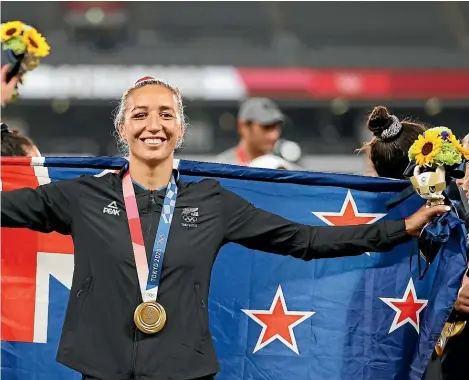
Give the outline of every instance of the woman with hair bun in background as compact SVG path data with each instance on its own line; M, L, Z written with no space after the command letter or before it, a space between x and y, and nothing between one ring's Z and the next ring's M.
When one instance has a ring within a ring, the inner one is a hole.
M30 138L26 136L21 134L18 130L10 130L6 124L1 123L1 156L19 156L40 157L41 155L37 147Z
M401 121L395 116L390 114L387 108L383 106L376 106L371 113L368 119L367 126L374 136L372 140L364 145L360 150L366 152L370 160L374 170L379 177L384 177L398 179L405 179L404 173L409 163L408 150L414 142L427 128L424 124L405 120Z

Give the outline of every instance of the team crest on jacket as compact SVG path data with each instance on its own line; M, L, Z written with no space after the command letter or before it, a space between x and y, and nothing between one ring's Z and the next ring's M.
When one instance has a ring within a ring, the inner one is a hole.
M198 208L184 208L181 214L181 226L186 227L190 227L194 228L198 226L198 219L199 215Z

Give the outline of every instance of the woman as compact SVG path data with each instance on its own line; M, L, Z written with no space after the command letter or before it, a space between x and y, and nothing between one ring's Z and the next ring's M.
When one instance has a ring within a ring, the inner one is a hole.
M409 163L408 152L413 143L427 128L424 124L405 120L401 121L395 116L390 114L387 108L382 106L377 106L372 110L367 123L368 129L374 134L374 138L361 149L366 150L373 170L381 177L385 177L397 179L406 179L404 173ZM469 328L466 328L460 336L450 339L442 362L434 350L428 365L424 380L458 380L463 379L464 367L468 358ZM465 289L461 288L450 320L466 319L469 315L469 288ZM462 185L465 180L457 180L458 184ZM458 207L458 211L462 217L461 211ZM452 196L448 194L449 198L453 200ZM452 190L450 184L448 190ZM465 345L465 349L460 348Z
M457 185L461 190L467 199L469 200L469 165L467 162L466 164L466 168L465 177L457 180L456 183ZM464 148L469 149L469 134L468 134L462 139L462 144Z
M129 150L129 165L119 173L96 177L87 176L41 186L36 189L21 189L2 194L2 222L4 227L24 227L43 232L55 231L72 235L75 247L75 266L72 287L57 357L59 362L81 373L85 379L122 380L135 378L153 380L213 379L219 368L209 329L207 305L211 270L219 249L227 242L236 242L253 249L291 256L305 260L362 254L368 251L383 252L418 235L425 224L434 216L448 210L444 206L420 210L405 220L383 221L370 225L338 227L315 227L294 223L254 207L241 197L224 189L216 180L203 180L197 183L184 183L173 169L174 150L182 143L185 127L182 101L179 91L166 83L145 76L124 94L114 122L119 142ZM197 228L191 228L191 217L198 218Z
M409 164L408 151L414 142L426 129L425 125L407 120L400 121L396 116L390 114L385 106L377 106L373 110L368 118L367 127L373 133L374 138L360 149L366 152L371 166L367 168L380 177L399 179L405 179L404 172Z
M442 380L458 380L467 378L467 365L469 358L469 285L465 285L460 288L454 310L450 317L453 321L458 320L466 320L466 326L462 332L457 336L450 338L444 352L442 359ZM465 177L456 181L461 193L461 198L464 196L469 199L469 163L466 163L466 173ZM466 226L469 231L469 210L466 205L463 213L466 222ZM469 149L469 134L463 139L462 143L465 148Z
M1 123L1 156L19 156L40 157L41 155L38 149L31 139L23 135L17 130L10 130L6 124Z

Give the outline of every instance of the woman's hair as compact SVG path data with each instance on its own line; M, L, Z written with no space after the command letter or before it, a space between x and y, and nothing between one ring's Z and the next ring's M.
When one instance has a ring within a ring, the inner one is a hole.
M114 133L117 143L119 151L124 155L128 155L128 145L121 135L121 129L125 120L125 113L127 110L127 100L129 95L136 89L144 87L148 85L157 85L165 87L173 93L177 101L177 106L181 122L184 132L187 128L187 120L184 112L184 108L181 94L178 88L173 86L166 82L161 80L156 80L155 78L146 76L140 79L133 86L123 93L115 112L114 123L115 130ZM178 148L182 145L184 134L182 134L177 144L176 148Z
M21 135L19 131L15 130L9 130L7 126L2 123L1 126L1 156L28 156L28 147L33 147L34 145L32 141L27 136Z
M388 109L383 106L375 106L369 116L367 124L368 129L373 133L374 137L371 141L365 144L361 149L367 151L376 172L378 176L399 179L405 179L403 174L409 163L408 152L411 146L414 142L427 128L424 124L405 120L400 120L395 116L389 113Z

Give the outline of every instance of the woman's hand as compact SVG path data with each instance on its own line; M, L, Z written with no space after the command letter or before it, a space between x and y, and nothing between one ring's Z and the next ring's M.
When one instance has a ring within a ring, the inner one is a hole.
M469 314L469 284L467 284L460 288L457 300L454 307L459 312Z
M8 70L10 69L10 65L4 65L1 69L1 102L2 106L6 106L6 103L10 102L13 96L15 88L17 84L20 80L20 76L14 76L8 83L7 80Z
M429 222L436 216L439 216L444 213L450 210L450 206L440 205L428 208L425 205L412 215L405 219L406 230L408 234L414 237L419 237L422 229Z

